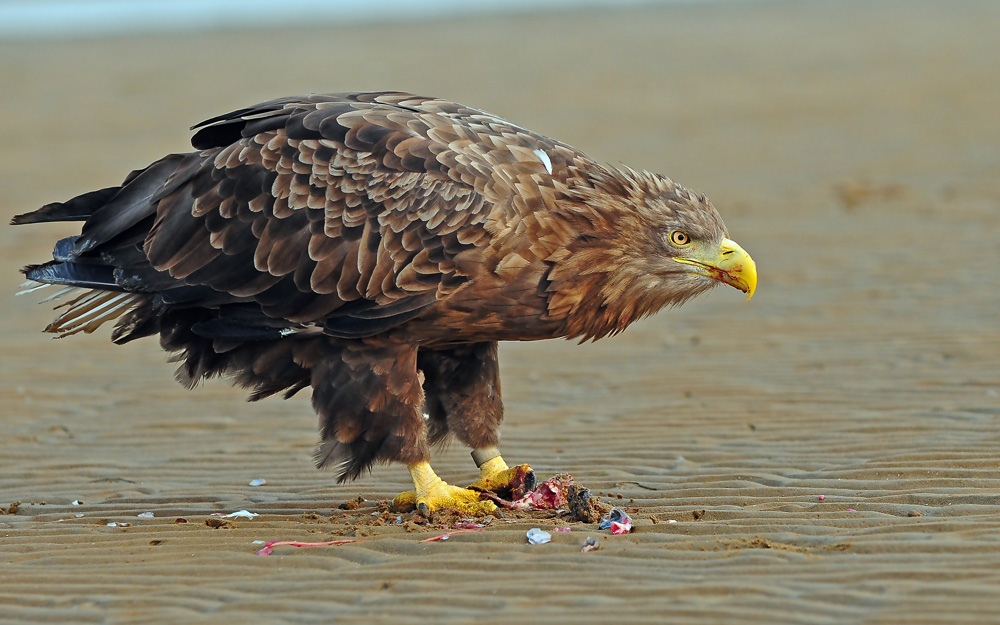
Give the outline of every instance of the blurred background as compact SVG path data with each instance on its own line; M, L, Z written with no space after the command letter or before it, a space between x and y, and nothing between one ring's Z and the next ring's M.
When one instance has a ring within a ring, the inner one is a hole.
M419 566L420 583L401 583L388 592L427 622L468 622L486 609L468 602L456 608L442 591L456 580L486 594L496 590L477 558L502 560L513 595L491 595L490 614L555 622L585 605L573 622L609 622L627 611L633 622L996 622L1000 564L997 452L1000 447L1000 115L1000 4L994 0L735 0L659 2L146 1L140 2L0 2L0 219L111 184L168 152L187 151L190 126L215 115L274 97L298 93L389 89L441 96L484 109L576 146L601 161L655 171L710 196L737 241L756 259L761 282L752 302L722 289L636 324L621 336L581 347L565 341L502 345L506 458L531 463L543 476L565 470L596 490L617 492L640 508L639 532L581 563L578 550L525 552L520 529L427 554L400 540L285 561L285 570L247 559L249 539L328 533L300 516L357 496L387 498L409 486L403 468L387 467L344 487L310 467L316 420L306 397L244 405L244 392L217 381L185 393L152 340L115 348L106 330L53 343L39 331L54 313L29 297L14 298L21 264L45 261L55 238L76 232L77 223L0 229L0 433L0 504L47 501L0 518L3 586L45 593L49 580L73 581L83 561L100 566L99 554L134 554L113 597L78 588L67 602L121 607L137 595L168 612L176 599L200 593L188 606L197 615L257 617L265 610L322 618L327 584L361 598L338 606L339 614L378 616L376 584ZM176 552L147 553L154 526L111 537L92 527L93 518L132 519L145 510L192 517L241 507L271 513L269 534L178 534ZM466 451L452 445L434 460L443 477L462 481L471 471ZM253 604L256 585L287 589L303 600ZM205 566L239 567L240 576L199 577L198 560L176 564L200 549ZM154 589L133 584L149 565L168 583ZM70 564L52 555L65 547L79 550ZM87 518L79 524L54 524L77 510ZM548 587L546 602L520 600ZM259 476L270 480L265 490L245 486ZM101 609L73 614L99 622Z

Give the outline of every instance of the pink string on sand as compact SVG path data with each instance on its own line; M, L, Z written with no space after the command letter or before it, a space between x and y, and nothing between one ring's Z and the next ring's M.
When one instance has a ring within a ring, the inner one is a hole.
M273 548L279 546L306 547L314 547L329 546L360 542L360 539L342 539L320 542L279 541L273 541L267 542L263 548L254 553L256 555L264 556L273 554Z
M282 546L301 547L313 547L332 546L353 543L362 542L364 539L340 539L320 542L281 541L271 541L266 543L264 547L257 551L254 555L266 556L272 554L274 547ZM423 543L445 540L456 534L479 532L484 531L485 528L476 528L474 529L463 529L453 530L446 533L419 541Z
M476 528L472 529L465 529L453 530L446 533L419 541L422 543L446 540L450 538L453 534L471 533L484 531L485 528Z

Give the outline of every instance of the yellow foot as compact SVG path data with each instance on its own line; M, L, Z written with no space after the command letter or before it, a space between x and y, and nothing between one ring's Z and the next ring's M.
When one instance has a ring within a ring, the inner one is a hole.
M488 500L481 501L479 492L449 485L436 476L428 463L424 462L410 466L410 472L417 490L402 492L394 498L392 504L393 510L402 512L416 509L420 514L427 516L439 509L452 509L471 516L478 516L490 513L497 509L496 503Z
M509 468L499 455L481 464L480 469L480 477L467 488L492 492L512 500L519 499L536 487L536 479L532 469L527 463Z

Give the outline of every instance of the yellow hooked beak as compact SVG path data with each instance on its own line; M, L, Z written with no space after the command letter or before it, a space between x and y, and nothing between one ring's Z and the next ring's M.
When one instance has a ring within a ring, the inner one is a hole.
M700 269L699 273L734 287L747 294L747 302L751 298L755 290L757 282L756 265L752 258L735 242L729 239L723 239L718 251L718 256L712 257L674 257L675 261L694 266Z

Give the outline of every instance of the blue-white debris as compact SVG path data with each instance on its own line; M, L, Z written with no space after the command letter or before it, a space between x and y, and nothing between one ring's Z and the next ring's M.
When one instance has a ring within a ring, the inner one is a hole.
M618 535L631 532L633 528L631 519L627 513L617 508L613 508L610 513L601 520L598 529L611 529L612 534Z
M528 544L542 544L551 542L552 537L550 533L544 531L539 528L532 528L526 533Z

